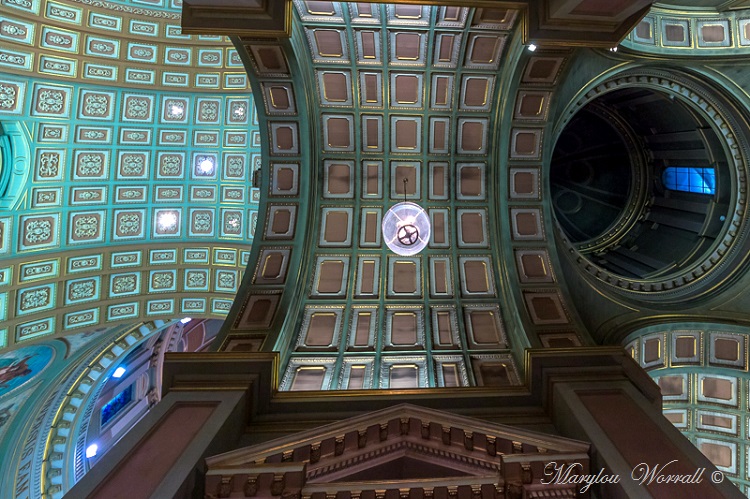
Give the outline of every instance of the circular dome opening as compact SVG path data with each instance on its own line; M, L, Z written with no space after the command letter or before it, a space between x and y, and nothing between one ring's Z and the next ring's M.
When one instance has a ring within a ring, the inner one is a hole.
M558 224L568 242L584 258L609 274L630 281L652 281L677 276L693 268L706 258L722 233L732 197L730 162L723 140L703 111L679 94L654 89L626 87L605 93L588 102L568 122L558 138L551 161L550 180L553 207Z

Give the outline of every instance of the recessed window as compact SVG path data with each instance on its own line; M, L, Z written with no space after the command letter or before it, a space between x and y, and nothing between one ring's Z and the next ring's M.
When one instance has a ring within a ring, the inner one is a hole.
M131 385L119 393L102 407L101 412L101 427L103 427L109 422L131 402L133 397L133 385Z
M668 167L663 171L662 180L665 187L669 190L711 195L715 194L716 181L714 168L676 167Z

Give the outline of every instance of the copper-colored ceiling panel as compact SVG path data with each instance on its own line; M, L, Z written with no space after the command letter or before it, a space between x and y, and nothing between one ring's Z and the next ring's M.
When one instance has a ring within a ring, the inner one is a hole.
M546 295L542 294L536 295L527 292L526 299L533 320L536 324L555 323L563 323L567 322L559 298L554 295Z
M308 12L313 15L322 15L331 16L335 14L335 10L333 4L333 2L329 1L311 0L307 0L305 3Z
M419 59L420 55L421 35L416 33L397 33L394 38L395 42L395 53L396 59L410 61L415 61Z
M538 224L538 218L535 212L517 212L514 217L516 233L521 236L536 236L540 234L540 228Z
M296 173L294 169L286 167L278 167L274 169L276 174L275 179L275 187L277 191L290 191L294 188L296 181Z
M702 453L715 465L721 467L730 468L734 465L735 459L735 451L728 445L724 445L716 443L704 442L700 442L699 447Z
M495 24L504 23L509 15L509 10L503 9L484 8L482 9L478 9L477 15L475 17L474 24L484 24L482 23Z
M679 396L683 394L683 378L680 376L662 376L656 380L659 386L663 396Z
M419 129L417 121L409 119L395 119L395 144L397 150L414 150L418 148L418 135Z
M366 163L364 166L366 178L365 179L365 190L364 194L367 196L380 197L381 193L380 186L380 181L382 165L381 163Z
M432 276L432 283L436 294L444 294L448 293L448 268L447 270L448 263L444 260L437 260L437 259L432 262L433 275Z
M376 32L372 31L360 31L361 41L361 47L362 57L365 59L376 59L377 55L377 43Z
M403 196L404 192L408 196L412 196L417 193L418 183L418 175L417 167L413 165L408 165L398 164L395 168L393 182L394 180L395 193L394 197ZM407 180L406 184L404 184L404 180Z
M484 228L484 219L480 212L464 212L460 214L461 230L461 238L463 243L472 244L472 245L485 243Z
M331 194L336 194L340 195L350 193L351 189L351 165L344 163L334 163L327 165L327 192Z
M740 342L734 339L722 338L715 338L713 342L713 348L715 357L720 360L735 362L740 359Z
M390 388L398 389L415 388L419 386L419 370L417 366L413 365L395 365L390 367L389 380L389 384Z
M675 357L680 358L693 358L696 354L696 338L692 336L678 336L675 340Z
M352 146L351 139L351 135L352 133L350 120L344 118L330 117L326 120L327 136L328 140L327 145L332 148L348 149Z
M314 367L299 367L295 373L290 389L292 391L299 391L320 390L323 384L326 370L325 367Z
M450 78L446 76L436 76L434 80L435 81L433 97L433 104L440 106L448 105L450 102L450 97L449 93L450 87Z
M395 89L395 101L400 104L416 104L420 99L419 91L420 89L420 80L417 76L411 75L397 75L394 77Z
M441 211L431 211L432 218L432 222L433 226L432 235L433 240L436 245L442 245L447 244L446 233L446 214Z
M270 86L268 92L269 90L270 102L271 106L277 110L286 110L290 108L290 100L287 88L282 86Z
M464 100L464 105L471 107L482 107L487 104L489 97L488 93L489 89L489 80L484 77L468 77L465 79Z
M261 69L270 72L286 72L286 65L280 50L276 47L264 47L260 46L258 47L254 47L253 53L257 56L257 60Z
M450 312L446 311L439 311L435 313L435 325L437 332L437 339L439 344L444 345L451 345L453 342Z
M661 338L652 338L645 341L643 345L643 357L644 361L648 363L658 361L661 357L662 353L661 348Z
M349 213L346 211L339 211L330 210L326 214L324 238L327 243L342 243L348 240L349 222Z
M335 331L337 319L336 314L329 312L316 312L311 315L305 342L306 346L329 346L332 342Z
M295 130L291 127L287 126L280 126L275 129L276 145L276 149L282 151L286 151L294 149L295 144L295 140L294 134Z
M292 210L280 208L273 212L272 219L271 228L271 232L275 234L285 234L289 232L291 228L290 226L292 217Z
M356 324L353 346L367 346L369 343L369 336L372 320L373 322L372 312L369 311L365 312L358 312L356 315Z
M506 364L498 363L488 363L484 362L479 366L482 382L484 386L507 386L511 384Z
M380 73L360 73L360 81L361 103L362 106L371 106L378 107L382 106L382 102L381 81L382 77Z
M501 345L501 337L497 327L496 319L493 311L485 310L470 310L468 313L474 343L481 345Z
M701 26L701 31L702 37L704 42L713 43L719 43L724 41L726 37L725 29L723 25L717 24L707 25Z
M474 35L471 40L470 45L470 49L468 57L470 62L474 64L486 65L495 64L499 55L499 51L501 46L502 38L490 35Z
M454 42L456 37L453 35L443 35L439 37L438 48L438 54L437 58L438 62L450 62L452 59L454 47Z
M418 288L416 263L411 261L397 261L393 263L393 281L392 288L395 293L413 294L417 292Z
M529 171L513 171L512 176L513 190L515 195L529 195L535 193L536 189L537 179L533 173Z
M461 140L461 149L468 152L473 151L482 151L484 148L484 136L485 130L484 123L479 121L463 121L460 126Z
M397 312L393 314L391 325L391 340L393 345L411 346L417 344L417 317L415 313L411 312Z
M459 21L462 10L460 7L444 7L442 20L447 21L454 21L452 22Z
M733 428L734 419L730 417L725 417L716 415L704 414L700 414L700 424L703 426L713 426L721 428L729 429Z
M430 196L439 199L444 198L447 194L446 190L447 182L447 170L448 166L440 164L432 166L431 185L431 192Z
M664 33L666 41L676 43L684 42L686 40L685 33L685 29L682 25L676 24L666 24L664 28Z
M443 387L456 387L461 386L457 366L454 362L449 364L441 364L440 368L442 372L443 380Z
M379 217L377 212L365 212L365 218L363 240L366 243L377 243L378 239L378 231L380 228L378 222Z
M382 135L381 128L381 116L373 117L363 116L364 130L364 144L367 149L371 149L380 150L382 147L380 140Z
M246 316L246 320L249 322L259 322L263 320L266 316L268 310L271 305L271 301L266 299L255 300Z
M463 166L460 168L459 181L459 190L462 196L467 197L478 197L483 195L483 170L477 166Z
M371 17L373 14L373 9L374 5L370 3L357 3L356 5L359 16L366 17Z
M538 137L535 133L525 132L519 132L515 135L514 148L514 153L521 155L532 155L537 153Z
M723 400L732 400L736 394L735 391L735 383L727 379L706 376L702 379L701 386L701 392L703 396Z
M364 260L361 265L361 278L360 291L361 293L370 295L375 294L375 271L376 265L374 260Z
M283 253L277 252L268 252L264 261L261 275L265 279L275 279L280 276L285 257Z
M487 270L487 265L484 261L472 260L467 260L463 262L464 274L466 290L471 293L479 293L477 294L487 293L490 291L489 278Z
M337 58L343 56L343 47L340 33L338 30L320 29L316 29L313 31L319 55L323 57L333 57Z
M539 254L524 254L520 256L520 259L524 275L529 278L544 278L548 276L548 271L545 259Z
M516 117L519 119L543 119L545 116L545 109L546 109L548 93L538 92L524 92L519 94L519 103L516 111Z
M344 276L345 265L343 261L329 260L325 260L320 263L318 273L319 278L317 286L318 293L325 294L334 294L342 292L342 283Z
M448 119L432 118L430 122L432 126L432 141L430 146L431 152L436 153L440 152L444 153L448 153Z
M422 17L422 6L420 5L396 4L398 5L394 5L394 13L397 18L406 19L418 19Z
M349 94L350 86L347 78L344 73L330 72L326 72L322 74L324 98L328 101L333 102L347 102L349 99Z
M553 83L555 80L564 59L559 58L535 57L530 60L527 66L524 76L524 82L529 83Z

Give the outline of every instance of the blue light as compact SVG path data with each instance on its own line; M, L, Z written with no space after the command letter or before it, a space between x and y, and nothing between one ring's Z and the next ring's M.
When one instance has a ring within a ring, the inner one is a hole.
M125 374L126 370L126 368L121 366L119 367L117 367L112 376L112 377L116 378L120 378Z
M669 167L664 170L662 178L665 187L669 190L711 195L715 194L716 176L714 168L676 167Z

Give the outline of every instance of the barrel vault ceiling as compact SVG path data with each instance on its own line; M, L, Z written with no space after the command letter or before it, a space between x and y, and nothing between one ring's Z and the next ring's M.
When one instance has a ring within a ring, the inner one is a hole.
M12 347L23 342L107 324L180 316L223 318L229 309L248 258L257 212L258 190L251 187L252 170L260 165L260 146L253 101L241 61L228 40L220 36L191 36L180 34L180 3L141 1L115 2L3 0L0 15L0 125L5 146L2 150L0 210L0 347Z

